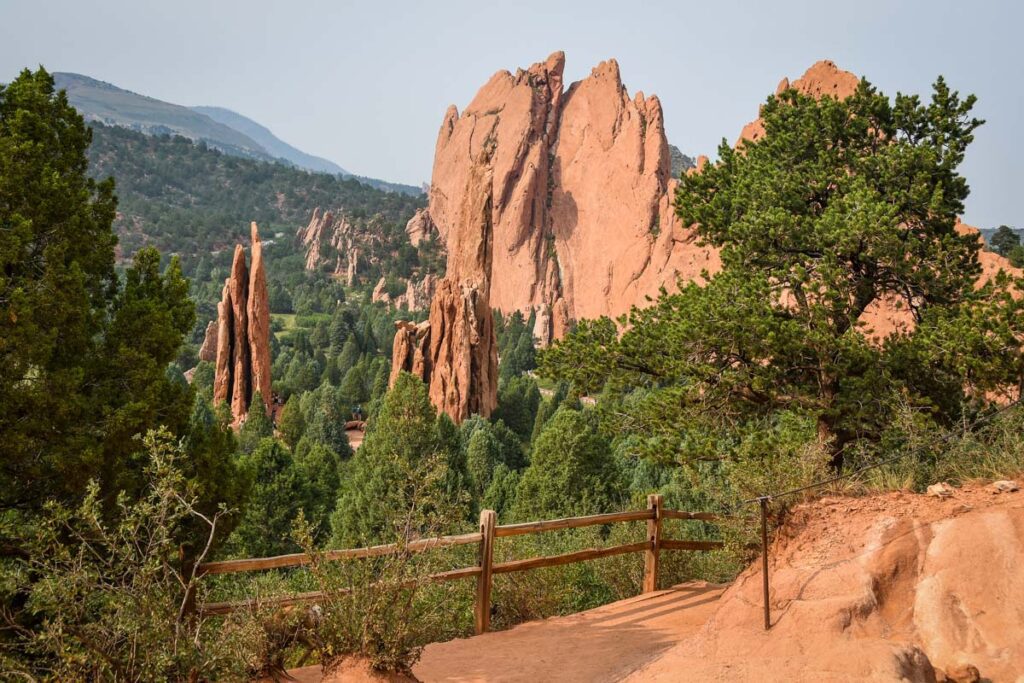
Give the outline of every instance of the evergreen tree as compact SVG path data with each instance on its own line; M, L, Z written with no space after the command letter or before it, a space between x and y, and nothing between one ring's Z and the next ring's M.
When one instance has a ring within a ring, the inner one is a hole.
M403 372L384 400L379 414L369 427L364 441L352 460L351 466L341 486L341 492L332 521L333 543L338 546L356 546L370 544L390 538L399 531L391 527L399 513L420 506L419 513L429 515L432 508L439 517L458 501L447 490L450 439L439 437L437 417L422 380Z
M556 517L584 515L612 511L623 503L626 495L625 486L612 453L611 444L599 433L595 416L589 413L561 408L551 419L534 446L530 465L523 472L515 494L514 518L521 520L536 520Z
M516 376L500 382L498 396L498 404L492 416L493 420L501 420L525 442L529 441L532 434L538 408L540 404L541 397L535 380L527 376Z
M317 538L330 538L330 518L335 508L339 492L341 460L333 450L322 444L302 438L294 450L294 460L300 478L305 488L303 507L306 518L317 531Z
M297 552L298 548L291 538L292 524L306 499L304 485L290 453L285 447L271 437L265 437L251 453L243 455L240 460L240 467L249 485L243 517L229 540L229 548L232 553L247 557L260 557Z
M494 469L489 487L484 494L480 508L494 510L498 515L499 520L511 513L515 506L516 494L520 479L520 473L514 470L509 469L506 465L499 463Z
M278 427L281 434L282 439L290 448L294 449L304 434L306 426L304 417L298 397L292 396L286 402L281 411Z
M248 454L253 452L259 445L264 438L273 436L274 429L273 425L263 409L263 402L260 392L256 392L253 396L248 414L239 431L239 447L241 452Z
M610 319L581 323L576 332L543 354L545 373L574 382L576 391L596 393L604 386L621 395L642 387L647 397L627 404L607 429L643 433L651 455L667 459L705 456L708 436L788 410L813 415L820 444L827 444L837 469L852 442L882 437L896 400L927 410L946 424L978 409L1021 381L1021 303L1007 293L1017 287L1003 277L977 289L979 240L953 229L969 189L957 169L980 121L970 116L975 97L960 98L940 77L928 105L913 96L898 95L893 103L863 80L854 95L844 100L809 97L791 89L770 98L761 110L766 134L735 149L722 142L719 163L682 178L674 202L683 225L696 224L699 238L721 250L722 270L702 286L690 284L629 315L623 335ZM879 306L903 311L912 324L880 343L868 321Z
M1000 225L990 240L990 244L993 250L1004 257L1008 257L1014 248L1020 246L1020 238L1018 233L1007 225Z
M345 429L345 425L350 416L349 407L338 391L328 386L323 386L312 394L309 409L306 413L306 428L305 435L315 442L325 445L343 459L349 458L352 454Z

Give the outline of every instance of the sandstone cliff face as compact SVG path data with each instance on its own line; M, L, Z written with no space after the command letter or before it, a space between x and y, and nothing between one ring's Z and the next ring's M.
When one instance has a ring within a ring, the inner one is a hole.
M496 406L498 368L497 349L491 309L481 290L474 284L464 284L445 278L440 283L432 301L429 319L417 325L403 321L396 322L390 383L394 384L401 370L409 371L427 382L431 402L458 423L473 414L489 416Z
M638 93L630 98L614 59L597 65L588 77L563 89L564 54L558 52L524 71L496 73L461 113L453 106L446 111L437 140L427 214L447 247L447 273L436 293L428 330L415 333L426 357L420 368L437 406L490 405L494 400L452 401L433 381L433 376L459 377L459 368L486 365L488 332L478 315L472 335L455 311L467 313L481 302L506 314L516 311L535 316L534 337L543 345L564 335L574 321L606 315L614 318L657 297L661 288L675 290L678 282L701 282L722 268L717 249L698 244L693 226L681 226L672 207L675 185L659 99ZM777 91L791 87L811 96L849 97L860 79L823 60L791 84L784 78ZM882 302L864 316L879 336L908 324L906 313ZM455 329L477 342L438 356ZM760 119L745 126L740 139L756 140L765 133ZM983 255L986 272L1010 267L1000 256ZM411 367L412 354L395 352L395 370ZM465 381L456 395L469 386L492 393L496 388ZM474 292L474 304L456 303L469 288ZM700 172L708 160L702 156L688 173Z
M217 346L214 386L214 403L229 402L236 425L248 414L253 393L261 392L265 409L269 415L271 403L270 320L269 305L261 245L256 224L251 224L252 251L252 271L247 268L244 247L236 245L230 276L225 282L221 301L218 305Z
M615 60L600 63L587 78L563 90L564 54L556 53L525 71L496 73L461 114L452 106L446 113L437 142L428 212L449 249L448 273L453 277L488 281L491 306L505 312L537 313L536 337L543 343L563 335L572 320L622 313L680 275L699 279L702 269L719 267L716 253L696 245L691 231L679 225L671 208L670 154L657 97L628 97Z
M428 211L449 249L449 274L489 281L491 306L503 312L536 313L535 336L542 345L562 336L573 321L605 315L616 317L658 295L661 286L673 291L678 280L702 282L704 270L713 275L722 266L716 249L698 244L692 227L680 225L671 205L677 180L671 177L671 152L665 135L661 105L657 97L628 96L615 60L600 63L588 77L561 90L564 55L557 53L526 71L496 73L461 114L452 106L445 115L438 137ZM781 80L776 92L792 87L809 96L846 98L855 92L860 79L829 61L819 61L795 81ZM739 140L758 140L765 132L759 118L745 126ZM988 269L1009 268L1005 259L986 253L981 259L998 260ZM893 310L893 321L880 323L881 328L895 328L902 315ZM688 173L699 172L708 161L703 155ZM884 317L888 308L883 304L878 316Z

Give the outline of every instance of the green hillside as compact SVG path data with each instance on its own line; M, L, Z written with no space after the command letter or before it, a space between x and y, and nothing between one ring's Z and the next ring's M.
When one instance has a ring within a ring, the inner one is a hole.
M345 211L359 228L374 220L378 230L404 234L405 223L416 209L425 204L425 198L375 189L354 179L304 171L283 165L235 157L179 136L147 135L114 126L93 123L93 141L89 150L90 172L95 178L116 177L120 211L115 225L125 259L143 245L157 246L164 253L181 253L187 269L195 257L231 249L237 241L247 239L249 221L256 220L266 234L282 231L292 236L298 226L307 224L314 207Z

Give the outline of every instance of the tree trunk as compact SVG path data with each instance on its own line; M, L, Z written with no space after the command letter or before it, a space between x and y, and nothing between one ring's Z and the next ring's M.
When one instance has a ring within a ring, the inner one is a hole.
M817 435L819 444L830 454L830 466L837 474L842 470L843 460L842 448L831 420L824 415L819 415L817 422Z

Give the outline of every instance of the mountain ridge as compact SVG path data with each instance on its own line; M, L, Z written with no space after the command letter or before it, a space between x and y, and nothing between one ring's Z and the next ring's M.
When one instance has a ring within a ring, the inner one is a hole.
M55 88L65 90L70 104L76 108L87 121L122 127L148 135L175 135L203 143L228 155L290 166L313 173L327 173L353 179L382 190L413 195L423 194L422 188L353 174L334 162L302 151L277 138L268 128L241 114L222 107L189 107L150 97L86 75L70 72L54 72Z
M307 153L283 141L266 127L254 120L228 108L216 106L191 106L190 109L206 116L245 135L259 144L274 157L286 159L299 167L316 172L323 172L349 176L354 175L329 159Z

